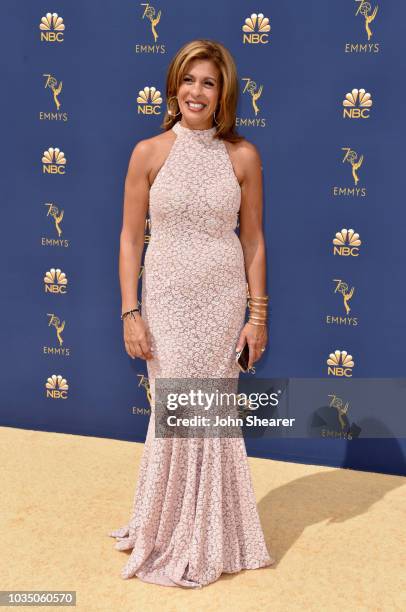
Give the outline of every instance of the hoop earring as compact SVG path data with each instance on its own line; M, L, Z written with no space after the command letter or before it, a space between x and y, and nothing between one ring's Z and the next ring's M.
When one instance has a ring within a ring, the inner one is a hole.
M220 124L216 121L215 112L213 114L213 120L216 125L218 125Z
M173 96L169 98L167 102L167 112L170 116L175 117L181 113L180 109L179 112L175 114L169 109L168 104L169 101L174 98L177 99L177 97L175 96Z

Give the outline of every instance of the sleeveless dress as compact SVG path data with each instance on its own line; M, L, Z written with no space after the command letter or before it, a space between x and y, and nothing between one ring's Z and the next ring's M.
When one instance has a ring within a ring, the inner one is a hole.
M150 241L145 252L142 285L141 313L150 331L154 358L146 361L151 395L151 412L130 519L126 525L107 534L117 539L115 549L132 551L120 575L125 579L136 576L145 581L167 586L200 587L216 581L223 572L230 573L272 565L274 561L268 552L260 522L243 438L155 438L155 378L238 378L240 371L235 362L235 350L246 316L247 288L242 246L235 231L241 198L241 190L224 142L214 137L216 129L192 130L176 122L172 128L176 138L164 163L151 186L149 204L151 227Z

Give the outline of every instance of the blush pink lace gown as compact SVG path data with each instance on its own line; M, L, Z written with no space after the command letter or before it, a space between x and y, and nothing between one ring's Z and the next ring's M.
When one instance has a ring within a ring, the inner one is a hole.
M223 572L230 573L271 565L274 561L268 553L257 509L243 438L156 438L154 415L155 392L154 381L156 377L171 378L238 378L239 370L235 362L235 349L246 315L246 278L241 244L235 232L241 192L224 142L214 138L215 128L196 130L185 128L178 122L172 128L176 139L150 190L151 238L145 254L142 287L142 315L151 332L154 359L146 362L152 399L150 419L129 524L108 533L117 540L115 547L119 550L132 550L120 575L125 579L136 576L144 581L169 586L200 587L216 581Z

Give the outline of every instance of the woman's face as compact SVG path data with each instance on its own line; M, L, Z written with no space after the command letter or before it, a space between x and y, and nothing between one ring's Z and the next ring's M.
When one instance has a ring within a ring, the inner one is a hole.
M177 95L179 107L182 114L182 122L188 125L193 129L206 129L212 127L213 123L213 114L216 110L219 94L219 71L215 64L210 60L201 60L197 59L190 62L182 79ZM198 105L193 107L192 103L196 103Z

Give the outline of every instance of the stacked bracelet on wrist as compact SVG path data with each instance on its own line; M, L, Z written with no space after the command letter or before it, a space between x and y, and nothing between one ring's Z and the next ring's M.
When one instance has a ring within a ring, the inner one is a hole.
M134 312L140 312L138 307L128 311L121 314L121 320L123 320L128 316L130 316L135 319Z
M266 326L267 318L267 312L269 297L265 296L257 297L250 297L248 301L248 305L250 312L248 322L254 325L261 326Z

